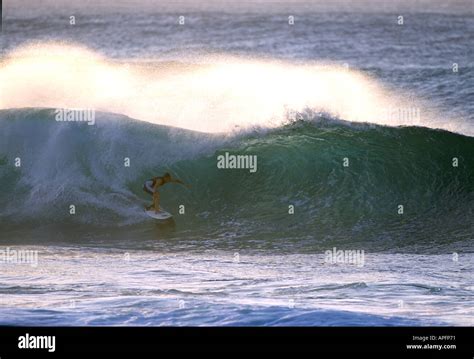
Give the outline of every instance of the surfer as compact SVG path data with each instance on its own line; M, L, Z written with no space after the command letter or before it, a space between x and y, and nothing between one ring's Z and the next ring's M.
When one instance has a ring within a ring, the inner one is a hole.
M154 209L156 214L160 211L159 202L160 198L158 188L162 186L167 183L178 183L190 187L180 180L176 178L172 178L172 176L168 173L166 173L162 176L158 176L146 181L144 184L143 189L144 191L153 196L153 203L149 206L145 207L147 210Z

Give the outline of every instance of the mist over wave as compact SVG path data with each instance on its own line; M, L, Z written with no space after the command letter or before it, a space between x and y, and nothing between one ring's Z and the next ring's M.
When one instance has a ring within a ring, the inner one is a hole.
M326 113L333 117L352 122L368 122L392 126L413 125L444 129L469 135L473 134L472 126L455 118L451 119L438 114L423 102L388 89L375 79L359 71L331 64L285 62L267 59L218 55L198 58L192 63L164 62L151 59L113 61L82 46L56 43L37 43L24 46L8 53L2 61L0 67L0 109L31 107L66 108L91 108L99 111L119 113L148 122L212 133L233 131L257 127L272 128L280 126L307 110Z

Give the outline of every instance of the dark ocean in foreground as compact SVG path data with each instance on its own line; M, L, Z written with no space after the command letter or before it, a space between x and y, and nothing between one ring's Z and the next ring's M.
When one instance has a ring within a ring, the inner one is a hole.
M397 25L398 13L296 13L294 25L289 26L287 13L188 12L184 26L178 24L178 12L131 12L77 13L77 25L69 26L69 15L5 10L0 69L0 324L22 325L473 325L474 141L474 82L473 47L474 19L471 13L404 13L404 25ZM145 180L168 171L192 186L166 185L161 192L161 206L173 214L173 221L154 223L142 211L152 199L142 189ZM217 157L223 154L257 156L257 170L217 168ZM55 121L57 108L94 109L94 123ZM358 256L343 257L346 250Z

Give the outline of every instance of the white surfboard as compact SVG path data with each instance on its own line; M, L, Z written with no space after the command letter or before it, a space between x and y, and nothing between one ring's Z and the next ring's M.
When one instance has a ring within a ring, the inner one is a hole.
M155 211L154 209L146 210L145 209L145 213L150 217L159 220L166 220L172 218L172 215L169 213L165 211L160 207L160 211L156 212Z

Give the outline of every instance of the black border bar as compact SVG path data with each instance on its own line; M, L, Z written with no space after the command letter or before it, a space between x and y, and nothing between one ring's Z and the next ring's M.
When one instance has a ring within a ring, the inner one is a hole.
M468 327L262 327L132 327L0 327L0 358L27 357L44 357L61 356L65 354L128 353L192 353L205 352L224 353L267 352L290 353L365 353L369 354L396 353L409 357L452 358L458 357L469 358L474 357L474 327ZM19 336L25 336L26 332L31 336L55 336L55 352L51 353L44 349L18 349ZM456 345L456 349L407 349L408 344L427 344ZM421 337L432 338L423 343L413 337Z

